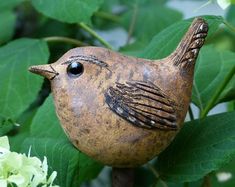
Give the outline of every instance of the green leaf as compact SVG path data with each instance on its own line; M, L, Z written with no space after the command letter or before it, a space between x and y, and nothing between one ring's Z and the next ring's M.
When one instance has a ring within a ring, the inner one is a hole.
M235 99L235 77L233 77L230 81L226 88L223 91L218 100L216 104L224 102L231 101ZM234 63L233 64L234 66Z
M1 87L0 94L0 109L1 107L0 115L3 116L7 119L11 119L15 121L18 117L35 99L38 93L40 87L43 80L41 77L33 75L32 73L28 72L28 67L32 65L41 64L47 63L49 55L48 48L44 41L29 39L20 39L12 42L0 48L0 83Z
M0 26L1 24L0 31L0 44L1 44L11 39L14 33L15 24L16 22L16 18L15 14L11 11L1 11L0 14Z
M197 63L196 63L195 82L194 82L192 98L193 102L201 109L205 108L212 95L214 94L216 90L222 83L224 79L229 72L235 65L235 53L228 51L217 51L214 47L210 46L205 46L200 52L200 54ZM232 91L235 90L235 78L234 81L226 87L219 99L217 103L230 100L230 99L235 98L235 93Z
M231 5L227 13L226 18L227 21L234 26L235 26L235 5Z
M103 165L99 163L98 163L84 154L82 153L80 153L79 162L79 166L78 171L79 169L80 173L79 172L77 177L78 181L78 184L82 184L85 181L87 181L95 178L99 174L103 167Z
M217 187L234 187L235 185L235 177L234 179L235 171L235 160L233 157L233 160L227 164L211 175L212 180L211 184L213 184L210 186ZM223 178L224 180L222 180L220 179ZM226 178L228 179L226 180L225 180ZM225 176L223 177L221 176Z
M9 0L5 1L1 1L0 6L0 10L12 9L13 8L23 2L25 0Z
M20 128L18 127L17 126L12 128L8 134L14 134L14 136L9 136L9 139L11 147L11 151L19 152L21 149L22 144L19 144L19 142L23 142L24 140L30 136L30 127L33 119L37 110L37 108L29 110L27 110L21 115L20 116L17 121L20 125L21 124ZM17 135L16 133L17 131Z
M99 173L102 168L102 166L86 156L74 148L71 143L66 140L60 140L49 138L27 138L24 142L22 148L23 153L28 151L31 146L31 155L39 157L42 161L44 156L46 156L48 160L49 170L50 174L53 170L57 171L57 177L54 183L64 187L76 187L80 185L84 180L90 179L94 177Z
M179 12L175 10L162 5L157 5L157 4L156 0L154 3L150 3L140 6L136 5L136 8L131 9L124 14L123 13L122 19L122 23L126 29L127 31L132 23L133 25L133 35L139 43L140 40L146 44L152 39L152 37L168 26L182 19L182 14ZM133 23L133 16L135 16L135 20ZM144 21L144 26L143 23L143 19Z
M192 19L188 19L190 20L184 20L176 23L168 27L158 34L152 39L150 43L144 50L142 54L137 54L137 57L138 56L151 59L160 59L165 57L169 55L175 49L185 33L190 25L192 21ZM203 16L204 20L205 18L209 25L209 33L207 39L211 37L218 29L220 24L223 22L223 18L219 16Z
M41 21L41 23L38 27L36 31L35 31L33 36L39 38L51 36L54 36L56 32L56 36L70 37L74 37L77 31L77 26L75 25L65 24L56 20L51 19L43 17L42 18L46 19L43 21ZM54 54L52 53L51 53L52 55Z
M67 139L65 134L62 128L56 115L55 108L52 96L49 96L43 105L37 112L32 122L31 127L31 135L34 137L41 138L48 137L56 139Z
M163 152L159 156L156 165L158 171L161 177L165 180L175 182L182 182L193 181L197 180L201 178L205 175L210 172L218 169L230 160L234 156L235 152L235 111L230 113L225 113L208 117L204 119L200 120L196 120L186 123L175 139L169 147Z
M125 46L120 48L119 51L120 52L127 55L134 56L139 56L136 54L140 54L142 53L144 48L146 47L146 43L139 40L138 40L133 43L126 45Z
M27 152L29 146L32 145L32 153L36 155L41 157L45 156L49 159L49 164L53 169L57 171L59 176L57 181L60 186L67 187L76 187L83 182L91 179L97 176L101 170L102 166L87 156L77 150L69 141L61 127L57 118L54 105L52 96L49 96L44 103L38 110L32 122L31 129L31 136L35 138L31 138L26 140L23 147L23 151Z
M40 12L45 15L51 18L53 18L63 22L72 23L84 22L85 23L90 23L90 19L94 12L97 11L103 2L103 0L62 0L58 1L44 0L32 0L32 3L35 8Z

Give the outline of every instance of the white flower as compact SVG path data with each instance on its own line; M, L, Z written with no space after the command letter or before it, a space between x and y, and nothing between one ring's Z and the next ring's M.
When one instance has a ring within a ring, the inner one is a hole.
M45 156L43 162L36 157L30 157L30 153L27 157L25 154L20 154L15 152L11 152L8 139L5 135L4 137L0 137L0 187L7 187L9 183L10 184L14 184L18 187L35 187L39 186L48 187L59 187L54 185L53 186L53 182L56 177L57 174L54 170L47 180L48 170L47 159Z
M228 172L220 172L216 174L216 176L219 182L226 182L232 178L232 176L233 178L232 173Z

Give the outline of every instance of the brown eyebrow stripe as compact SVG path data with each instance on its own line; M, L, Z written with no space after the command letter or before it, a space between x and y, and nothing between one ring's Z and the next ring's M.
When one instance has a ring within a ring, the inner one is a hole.
M103 61L98 59L96 56L92 55L87 56L83 55L78 55L74 56L71 56L68 61L67 61L61 64L69 64L75 61L80 60L91 63L95 64L102 67L108 67L108 64Z

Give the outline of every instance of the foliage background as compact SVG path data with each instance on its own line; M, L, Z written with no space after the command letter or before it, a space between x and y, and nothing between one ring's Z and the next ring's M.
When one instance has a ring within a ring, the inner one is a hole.
M175 48L193 19L183 20L182 13L166 6L166 0L137 0L133 1L115 0L63 0L59 1L43 0L9 0L0 2L0 135L8 135L13 151L28 153L28 149L32 145L32 154L40 158L47 157L50 171L55 170L59 173L55 183L63 187L92 186L109 186L110 170L106 168L97 179L98 174L102 171L103 166L88 157L74 148L63 133L55 114L49 83L38 76L30 74L27 70L30 65L51 63L57 59L69 49L77 46L92 45L103 46L109 48L114 48L98 35L94 30L101 30L107 32L115 28L123 28L127 31L128 35L126 44L117 50L125 54L152 59L162 58L170 54ZM206 44L202 49L197 61L192 98L192 102L200 111L200 116L194 116L189 109L190 120L185 123L184 127L170 146L154 160L142 167L136 169L135 187L152 186L168 186L172 187L191 186L216 186L231 187L235 185L235 114L234 110L235 86L235 6L231 4L225 17L208 15L201 15L208 21L210 29ZM208 112L221 102L226 102L227 110L226 112L208 117ZM223 174L230 176L228 180L222 181L218 178ZM96 177L95 181L89 182Z

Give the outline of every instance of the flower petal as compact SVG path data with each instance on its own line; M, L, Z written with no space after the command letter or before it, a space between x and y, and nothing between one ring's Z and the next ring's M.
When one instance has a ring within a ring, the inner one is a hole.
M52 184L54 181L57 175L57 172L55 171L54 170L48 180L48 182L50 185L51 187L52 185Z
M3 187L7 187L7 180L1 179L0 180L0 186Z
M14 183L18 186L19 186L25 183L25 179L24 176L20 175L20 174L16 175L13 175L9 176L7 180L12 183Z
M9 151L10 149L9 141L7 136L2 136L4 137L0 137L0 152L2 152L2 150Z

